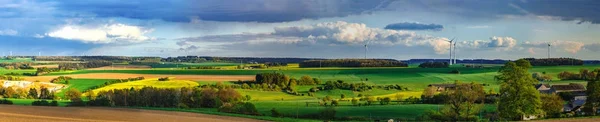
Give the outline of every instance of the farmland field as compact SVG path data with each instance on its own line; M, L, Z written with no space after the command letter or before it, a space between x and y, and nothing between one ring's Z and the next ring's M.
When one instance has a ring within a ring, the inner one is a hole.
M158 78L149 78L151 79L146 79L137 81L133 81L129 82L112 84L98 89L94 89L94 93L97 93L101 91L106 91L114 89L121 89L138 88L146 87L167 88L173 88L190 87L194 87L200 85L197 83L192 81L186 80L175 80L163 81L159 81Z
M362 95L377 98L389 97L397 100L393 97L399 94L404 98L413 97L419 98L427 85L437 83L451 83L455 81L485 83L487 89L499 90L499 82L493 79L500 67L494 64L484 68L468 68L460 66L453 66L449 68L419 68L414 66L398 68L391 67L379 68L298 68L293 65L285 67L273 67L265 69L234 70L198 69L189 70L183 69L170 69L166 68L106 70L99 69L53 72L36 78L54 78L60 76L68 76L76 79L71 80L69 88L75 88L81 91L87 90L94 86L102 84L110 79L123 79L142 76L148 78L145 80L114 84L94 90L95 94L103 90L138 88L145 86L164 88L176 88L197 86L201 84L211 85L221 81L253 80L256 73L280 72L297 79L306 75L326 81L342 80L349 83L365 83L373 85L400 85L408 88L408 90L391 90L375 89L359 92L339 89L315 92L314 96L291 95L284 92L243 89L235 89L243 96L251 96L249 102L253 103L261 114L270 115L273 108L284 114L291 116L297 114L313 114L325 108L317 104L324 97L329 96L340 101L340 105L336 107L337 117L359 117L373 119L382 119L391 118L411 120L429 110L436 110L444 105L422 104L402 104L362 106L363 107L352 106L348 100ZM555 81L545 82L550 84L587 83L584 81L574 80L562 81L557 78L558 73L564 71L577 72L581 69L593 69L600 68L600 65L590 65L586 66L535 67L529 72L544 72L552 76ZM298 93L307 94L309 89L321 85L302 85L295 88ZM176 79L169 81L156 81L160 77L173 77ZM495 105L489 104L483 108L488 111L495 111ZM450 74L450 70L460 70L460 74ZM199 113L215 113L215 110L203 111ZM175 111L190 111L183 109L168 109ZM226 85L236 85L232 82L225 82ZM60 92L56 95L62 96L65 92ZM345 95L344 100L339 96Z

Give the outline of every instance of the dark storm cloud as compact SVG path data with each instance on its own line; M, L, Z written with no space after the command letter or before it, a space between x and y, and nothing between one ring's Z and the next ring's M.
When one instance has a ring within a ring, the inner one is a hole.
M443 29L444 28L442 25L436 24L427 24L415 23L406 22L402 23L398 23L390 24L385 27L385 29L398 30L428 30L439 31Z
M224 0L178 1L149 0L139 1L108 0L96 1L65 0L60 3L58 8L70 11L79 11L91 13L101 17L120 17L140 19L159 19L178 22L186 22L190 21L190 17L197 17L203 20L216 21L258 22L280 22L295 21L303 19L316 19L328 17L338 17L366 13L386 7L390 1L382 0L369 0L365 1L361 0L231 0Z
M484 18L495 19L499 17L514 15L522 16L526 15L559 17L559 19L567 21L577 20L583 22L590 22L596 24L600 23L600 7L600 1L596 0L487 0L473 1L451 0L428 0L424 1L408 1L396 2L389 7L397 10L412 11L428 11L438 13L444 13L471 18Z

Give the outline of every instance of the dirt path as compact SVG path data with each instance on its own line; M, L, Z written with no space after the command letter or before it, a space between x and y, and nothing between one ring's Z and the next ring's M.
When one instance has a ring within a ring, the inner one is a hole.
M0 105L0 121L33 121L56 122L72 121L75 122L85 121L90 122L90 121L114 122L124 121L133 122L161 122L165 121L180 122L228 122L233 121L256 122L262 121L253 119L234 117L222 116L202 114L182 112L147 110L134 109L116 108L86 107L53 107L31 106Z
M152 78L169 77L175 77L175 79L185 80L202 81L227 81L250 80L254 80L256 76L250 75L174 75L152 74L137 74L117 73L91 73L87 74L81 74L63 75L61 76L66 76L74 78L95 79L122 79L138 77ZM23 77L28 81L34 81L38 80L44 82L48 82L54 78L59 77L57 76L36 76L32 77Z

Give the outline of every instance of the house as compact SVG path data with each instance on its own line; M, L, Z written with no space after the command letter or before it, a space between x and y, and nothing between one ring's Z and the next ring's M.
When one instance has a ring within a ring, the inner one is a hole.
M445 91L449 89L453 89L457 86L454 84L431 84L427 86L429 87L433 87L437 90L435 91L441 91L439 92L444 91Z
M581 110L587 99L587 96L576 96L566 104L564 105L563 110L565 112L573 112L578 113L576 112L581 112Z
M581 92L585 93L586 90L584 85L575 83L571 83L567 85L552 85L550 89L550 93L561 93L566 92L577 93L581 93Z
M548 93L546 94L550 93L551 87L549 84L536 84L535 86L536 90L537 90L541 93Z

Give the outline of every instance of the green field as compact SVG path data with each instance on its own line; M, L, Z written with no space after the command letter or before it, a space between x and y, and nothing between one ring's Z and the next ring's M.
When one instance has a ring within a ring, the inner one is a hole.
M90 89L94 87L105 83L106 82L111 81L108 79L70 79L69 82L68 86L56 94L58 96L62 98L64 98L64 92L72 88L74 88L82 92L83 92Z
M255 104L260 113L266 115L270 115L270 109L275 108L286 115L305 114L313 114L325 108L318 105L318 101L326 96L330 96L334 99L340 99L341 93L347 97L343 100L348 100L359 95L378 97L382 98L387 97L393 98L397 94L401 94L406 98L411 96L419 98L423 90L427 85L437 83L452 83L457 80L464 82L474 82L488 84L485 88L490 89L499 90L499 81L494 80L494 77L501 66L495 65L491 65L485 68L467 68L456 65L449 68L419 68L414 66L401 68L309 68L287 67L274 67L266 69L236 70L191 70L159 68L144 70L83 70L64 72L56 72L48 74L54 76L72 74L101 73L122 73L145 74L177 74L200 75L254 75L258 73L275 72L280 72L298 79L302 76L307 75L315 78L319 78L323 81L334 80L343 80L350 83L357 83L362 82L375 85L397 84L409 88L408 91L374 89L362 92L355 92L347 90L332 90L315 92L315 96L290 95L283 92L237 89L243 96L247 95L253 98L249 101ZM365 117L375 119L380 118L413 119L418 116L429 110L435 110L441 107L441 105L418 104L398 105L394 104L384 106L380 105L364 106L359 107L350 105L351 103L347 101L341 101L340 106L336 107L338 117ZM95 90L96 94L98 90L119 89L146 86L176 88L183 87L196 86L200 84L214 84L217 82L209 81L161 81L147 79L146 80L114 84ZM532 68L529 72L545 72L553 77L554 81L544 83L552 84L587 83L584 81L575 80L563 81L559 80L556 75L563 71L577 72L581 69L595 69L600 68L600 65L589 65L585 66L571 66L537 67ZM101 84L107 80L74 79L71 86L80 90L84 90L95 85ZM302 94L306 94L310 88L320 85L296 86L296 91ZM484 109L488 111L496 110L494 105L486 105ZM452 74L448 72L455 70L460 70L461 74ZM196 110L191 110L172 109L172 110L193 112ZM210 111L195 111L198 112L206 112L211 113ZM229 81L224 84L234 84ZM308 101L310 106L305 106Z
M213 62L195 63L170 63L164 62L166 63L152 64L148 65L153 68L177 68L194 67L212 66L215 67L231 66L235 66L239 65L239 63L235 63L217 62Z
M12 59L0 59L0 63L9 63L24 62L30 62L34 61L30 58L16 58Z

